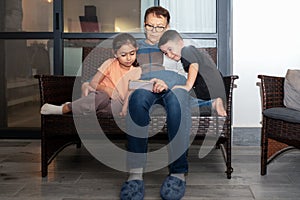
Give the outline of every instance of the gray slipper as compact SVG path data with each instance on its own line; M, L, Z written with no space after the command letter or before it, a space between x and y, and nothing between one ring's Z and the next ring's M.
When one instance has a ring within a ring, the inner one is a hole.
M180 200L184 195L185 194L186 182L176 177L172 176L168 176L163 183L160 190L160 194L162 199L165 200Z
M123 185L121 189L120 198L122 200L143 200L144 198L144 182L141 180L129 180L131 181L126 181Z

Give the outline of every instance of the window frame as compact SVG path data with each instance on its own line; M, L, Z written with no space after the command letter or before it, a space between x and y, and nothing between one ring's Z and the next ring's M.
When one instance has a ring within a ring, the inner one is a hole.
M116 34L115 32L109 33L65 33L63 29L64 26L63 21L63 0L53 1L53 32L0 32L0 51L3 52L0 56L0 65L5 66L4 55L5 55L3 41L11 39L48 39L53 40L53 57L54 75L63 75L64 73L63 66L64 62L63 58L64 40L69 39L106 39L111 37ZM216 40L218 60L217 64L219 69L224 76L233 74L232 63L232 0L217 0L217 23L216 33L183 33L193 39L211 39ZM10 133L6 130L11 129L16 130L16 128L8 128L7 123L7 110L6 91L5 68L3 67L0 70L0 106L4 109L0 114L0 139L4 133ZM131 33L137 38L144 38L144 33ZM0 18L0 25L3 24L5 14L3 12ZM159 0L155 0L153 5L159 5ZM5 1L1 1L1 6L5 7ZM17 128L22 132L26 129Z

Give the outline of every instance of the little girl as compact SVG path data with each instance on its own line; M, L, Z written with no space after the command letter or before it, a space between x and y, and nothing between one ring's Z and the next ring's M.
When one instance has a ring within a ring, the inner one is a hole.
M116 114L125 115L127 111L129 93L128 86L129 80L136 80L140 78L141 74L141 69L138 65L136 58L137 45L134 37L127 33L121 33L113 39L113 53L115 58L111 58L107 60L99 67L97 72L89 84L95 90L86 95L72 102L68 102L59 106L46 103L41 108L41 114L47 115L52 114L64 114L72 111L75 114L89 114L96 111L97 116Z

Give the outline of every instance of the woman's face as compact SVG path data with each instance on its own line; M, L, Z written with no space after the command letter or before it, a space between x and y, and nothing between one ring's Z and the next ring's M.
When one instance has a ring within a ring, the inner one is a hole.
M146 38L146 42L149 44L153 45L158 43L160 38L165 31L169 28L169 25L167 23L167 19L161 16L157 16L152 13L150 13L147 17L145 23L144 22L144 27Z
M115 53L115 57L117 57L120 63L120 66L124 68L130 68L136 59L136 53L137 49L131 44L123 44L120 49Z

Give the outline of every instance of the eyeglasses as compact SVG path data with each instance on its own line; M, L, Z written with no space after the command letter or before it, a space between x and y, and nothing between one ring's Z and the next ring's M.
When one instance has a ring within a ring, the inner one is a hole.
M156 27L152 25L148 24L145 24L145 29L148 31L153 31L155 29L156 32L161 32L166 28L163 26L156 26Z

